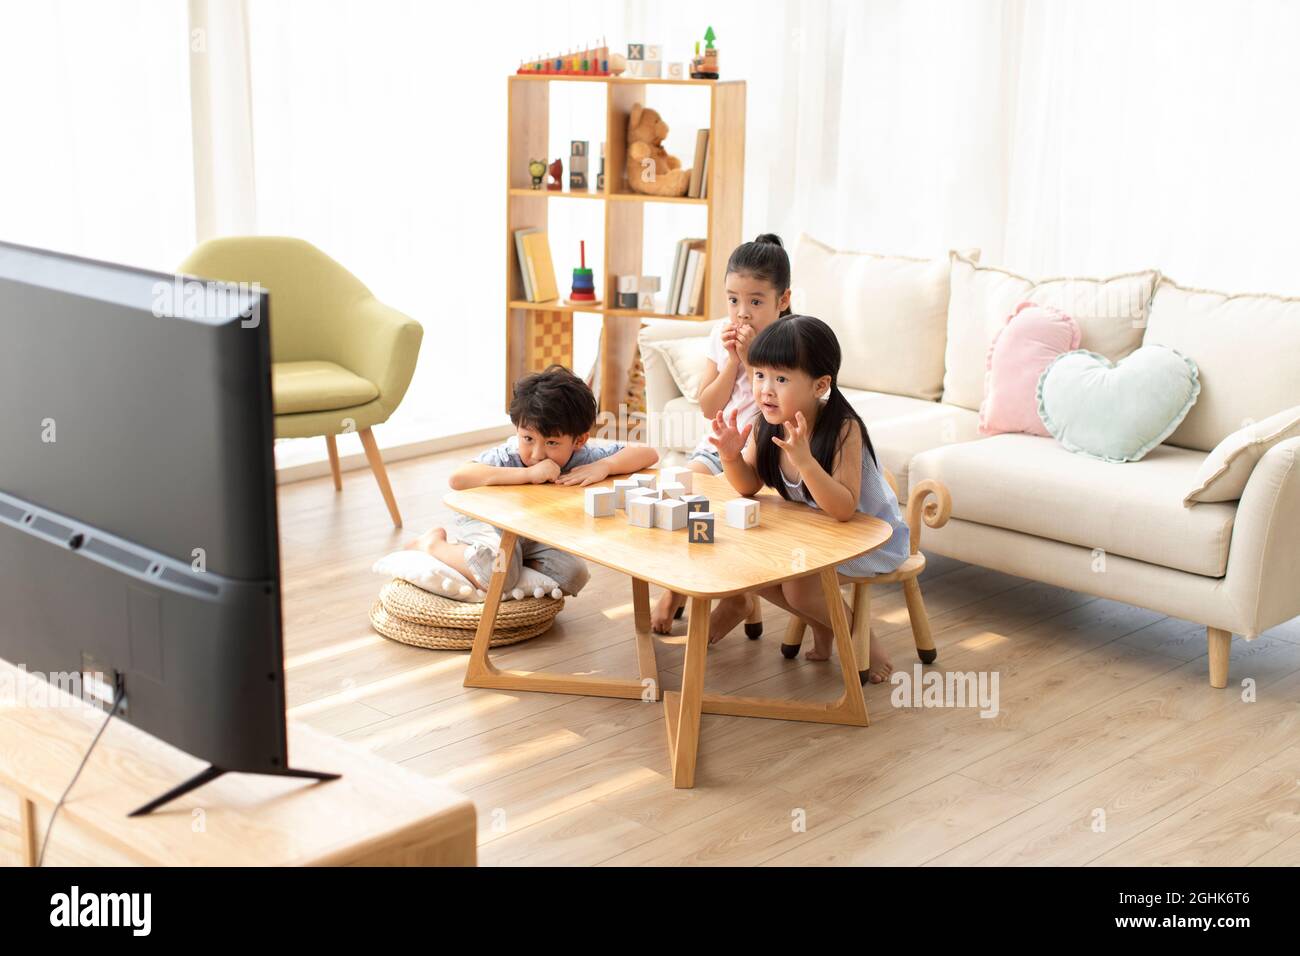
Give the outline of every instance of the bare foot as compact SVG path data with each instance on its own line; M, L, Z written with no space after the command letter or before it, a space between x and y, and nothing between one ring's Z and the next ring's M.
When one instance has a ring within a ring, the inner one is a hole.
M709 625L709 644L715 644L724 638L749 614L751 607L751 595L739 594L719 600L711 614Z
M405 549L423 551L433 554L439 544L446 542L447 538L446 530L440 526L434 528L405 545Z
M651 630L658 634L670 634L676 612L686 603L685 595L665 590L653 609L651 617Z
M877 639L873 629L870 633L869 642L869 650L870 660L868 668L868 680L872 683L881 683L889 680L893 670L892 664L882 644Z
M814 645L812 650L806 652L805 659L809 661L824 662L830 659L834 638L833 632L830 628L813 624L812 629Z

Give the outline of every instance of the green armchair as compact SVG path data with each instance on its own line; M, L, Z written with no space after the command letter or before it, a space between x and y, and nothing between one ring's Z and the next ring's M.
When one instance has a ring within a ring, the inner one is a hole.
M231 237L204 241L179 267L180 273L232 282L256 282L270 293L270 331L276 438L325 437L335 488L341 492L342 484L335 435L356 431L396 528L403 523L371 428L386 421L401 402L413 375L423 334L421 324L378 301L364 284L317 248L302 240L284 237Z

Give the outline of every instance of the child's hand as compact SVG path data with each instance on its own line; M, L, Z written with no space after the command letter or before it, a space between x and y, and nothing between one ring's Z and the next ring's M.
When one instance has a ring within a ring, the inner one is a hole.
M610 475L608 460L602 459L573 469L555 480L557 484L586 486L606 479Z
M526 469L530 483L537 484L554 481L560 477L560 466L548 458Z
M796 418L794 424L788 421L784 422L785 436L784 440L774 435L772 441L786 451L792 463L802 471L808 466L815 463L810 446L810 431L805 418L801 412L796 412Z
M739 356L737 353L737 339L738 331L737 326L729 321L726 325L724 325L720 334L720 341L725 351L729 353L739 361Z
M740 456L753 428L753 422L748 423L743 430L737 430L737 410L733 409L728 419L725 419L721 411L716 414L712 422L713 434L709 436L709 440L718 450L720 459L724 461L734 461Z
M747 323L743 323L737 327L735 334L735 343L733 351L741 365L748 366L748 355L749 349L757 334L752 326Z

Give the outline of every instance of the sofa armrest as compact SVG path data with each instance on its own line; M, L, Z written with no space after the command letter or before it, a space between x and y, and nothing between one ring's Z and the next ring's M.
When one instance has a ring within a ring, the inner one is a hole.
M390 415L399 405L413 377L423 336L423 328L417 321L369 296L348 307L354 312L348 325L349 337L346 348L346 365L356 374L374 383L379 391L378 401Z
M1300 613L1300 490L1300 438L1292 438L1274 446L1264 455L1253 470L1239 503L1232 536L1224 588L1239 618L1251 624L1243 636L1252 637Z
M681 396L681 392L669 371L662 355L655 349L646 347L647 343L698 336L708 336L716 323L678 320L651 320L644 323L638 335L638 343L645 377L647 413L661 414L668 401Z

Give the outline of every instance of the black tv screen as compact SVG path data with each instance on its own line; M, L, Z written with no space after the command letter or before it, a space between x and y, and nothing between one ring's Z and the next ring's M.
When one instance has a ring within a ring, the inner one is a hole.
M101 673L122 694L122 718L225 771L284 772L287 762L267 294L258 288L212 283L0 243L0 657L45 677Z

